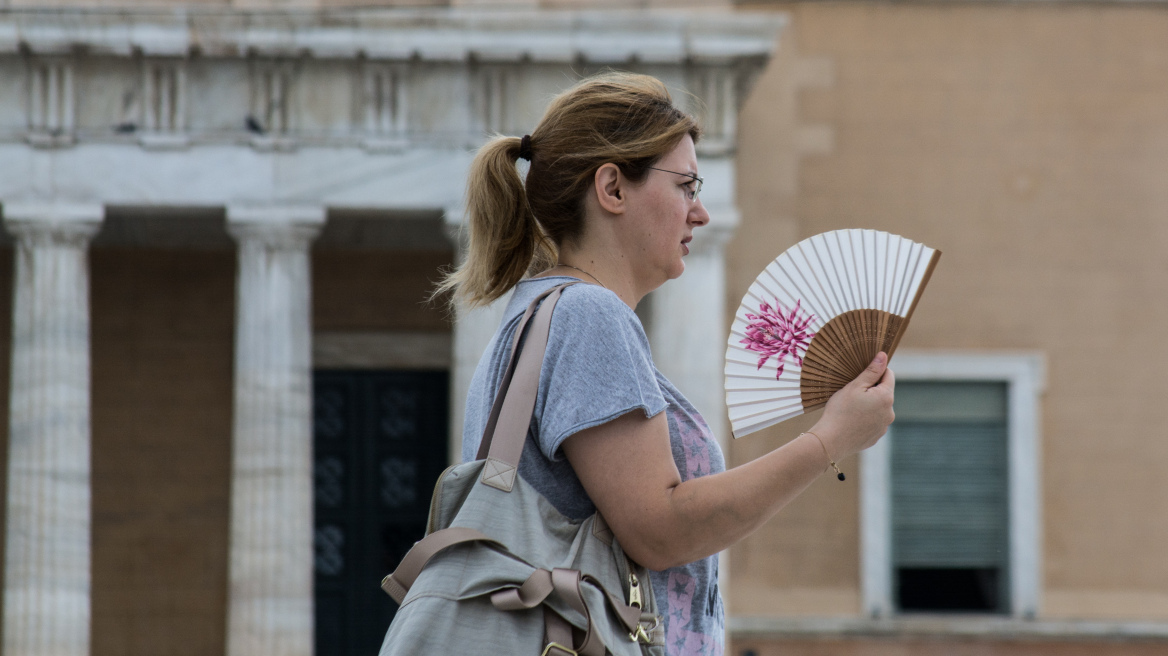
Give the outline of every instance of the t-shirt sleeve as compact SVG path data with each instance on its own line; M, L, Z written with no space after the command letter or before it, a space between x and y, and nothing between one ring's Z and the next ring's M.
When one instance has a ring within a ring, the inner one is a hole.
M566 438L582 430L600 425L639 408L649 418L665 409L666 401L657 382L647 338L636 314L614 294L597 286L581 284L567 288L556 306L541 374L540 387L533 425L543 454L551 460L561 460L560 446Z

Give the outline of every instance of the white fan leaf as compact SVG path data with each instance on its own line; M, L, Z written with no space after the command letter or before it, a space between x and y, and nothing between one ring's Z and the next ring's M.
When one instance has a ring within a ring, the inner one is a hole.
M807 238L776 257L750 285L736 313L730 330L725 366L727 405L735 438L792 419L826 403L832 394L862 371L879 349L893 354L939 258L940 252L899 236L875 230L836 230Z

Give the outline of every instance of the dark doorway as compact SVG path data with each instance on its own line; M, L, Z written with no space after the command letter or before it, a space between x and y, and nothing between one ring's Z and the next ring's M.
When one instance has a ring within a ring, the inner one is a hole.
M429 371L324 371L314 373L314 505L316 656L376 656L396 606L379 587L380 579L393 570L414 542L423 536L434 482L447 465L447 432L448 372Z

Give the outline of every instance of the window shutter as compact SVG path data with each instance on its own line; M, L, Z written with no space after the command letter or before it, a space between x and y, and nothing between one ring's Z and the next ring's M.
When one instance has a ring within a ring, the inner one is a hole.
M896 420L892 428L892 504L894 568L995 568L1005 575L1008 558L1008 516L1006 392L1004 383L901 383L896 391Z

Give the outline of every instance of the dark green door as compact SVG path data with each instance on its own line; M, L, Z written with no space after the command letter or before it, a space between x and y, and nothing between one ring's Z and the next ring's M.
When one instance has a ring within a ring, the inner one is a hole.
M413 543L423 536L433 484L447 464L447 424L448 372L425 371L324 371L314 373L314 509L316 656L374 656L377 652L397 605L378 587L382 577L394 569Z

